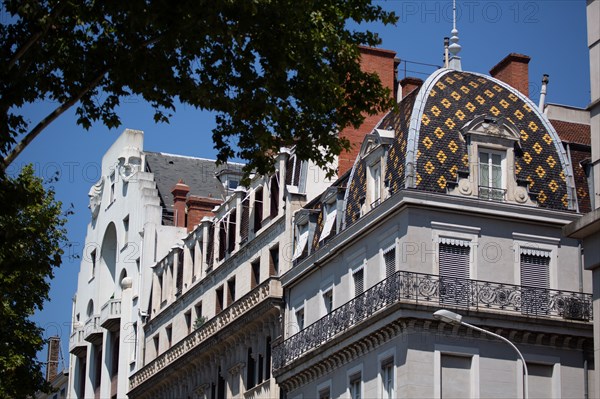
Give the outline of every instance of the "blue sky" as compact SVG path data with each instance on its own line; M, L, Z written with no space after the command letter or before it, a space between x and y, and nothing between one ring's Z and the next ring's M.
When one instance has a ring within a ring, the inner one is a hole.
M101 157L125 127L145 131L145 149L214 159L216 154L211 139L211 131L215 124L211 114L180 105L169 124L154 124L151 110L140 98L132 97L124 101L120 109L122 124L121 128L110 130L97 123L88 132L76 125L73 110L63 115L42 133L10 167L13 172L26 163L33 163L39 176L50 177L59 171L60 179L54 186L58 197L66 206L72 203L76 212L68 221L68 238L72 246L66 253L61 268L56 271L50 295L52 299L33 318L46 330L46 336L57 335L61 336L63 355L67 366L72 303L72 298L76 290L79 261L68 255L80 255L85 241L85 233L90 217L87 194L91 185L98 181ZM486 73L507 54L514 52L528 55L532 58L529 65L530 97L537 103L539 96L539 84L544 73L551 75L547 98L548 102L584 107L590 103L589 62L586 34L585 0L501 1L460 1L456 3L463 70ZM369 25L370 29L380 33L383 48L396 51L400 59L438 65L442 64L443 38L450 35L452 24L452 4L450 0L432 1L375 1L375 3L398 14L399 20L396 26ZM38 103L23 110L34 125L56 104ZM406 69L429 74L434 69L409 63ZM425 78L427 76L410 72L409 75ZM403 78L404 63L399 67ZM45 351L39 358L45 360Z

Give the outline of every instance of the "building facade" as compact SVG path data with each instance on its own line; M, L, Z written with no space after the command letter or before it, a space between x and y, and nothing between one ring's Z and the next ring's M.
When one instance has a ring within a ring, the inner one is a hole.
M530 397L597 397L593 344L592 273L583 269L582 246L577 237L565 237L562 228L576 221L594 205L585 162L590 153L590 119L586 111L550 104L537 106L528 98L528 56L511 53L487 74L463 72L454 46L452 59L424 81L406 77L397 88L394 52L362 48L363 67L382 76L385 85L398 94L398 109L368 119L360 129L340 132L354 144L354 152L340 159L337 180L330 180L314 164L299 160L293 149L281 149L272 175L251 177L248 186L240 186L240 164L215 168L214 161L143 151L143 133L127 129L102 159L103 178L90 190L91 216L74 304L69 396L76 398L271 398L520 397L524 389L523 371L527 365ZM463 315L467 321L510 339L524 352L526 365L504 344L472 330L435 320L432 313L443 307Z
M585 148L586 125L589 155L589 124L584 111L549 105L550 112L560 129L528 98L527 56L512 53L491 70L493 76L461 71L457 61L431 75L422 85L411 86L396 110L389 113L365 139L351 173L305 207L296 216L294 267L282 277L285 305L284 334L273 347L274 376L288 398L522 397L524 388L523 363L505 343L462 326L450 325L431 316L442 307L463 315L465 321L504 336L519 346L527 364L530 397L597 397L594 390L591 291L591 274L582 267L580 241L562 235L562 228L580 217L580 212L590 208L589 190L583 167L573 161ZM569 114L584 118L573 126L562 120ZM563 142L557 130L572 140Z
M214 161L143 151L143 132L126 129L102 158L102 178L89 190L91 221L88 227L79 274L77 291L73 303L73 326L70 343L70 365L69 398L123 398L127 396L130 374L142 365L144 347L139 339L151 299L152 275L151 266L168 253L172 245L187 234L187 229L180 222L182 218L198 219L222 200L228 191L216 177ZM192 188L188 215L174 199L172 189L180 179L186 179Z

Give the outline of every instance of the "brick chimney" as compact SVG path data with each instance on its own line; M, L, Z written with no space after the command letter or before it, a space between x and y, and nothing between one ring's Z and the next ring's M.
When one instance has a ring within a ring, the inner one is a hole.
M490 75L508 84L519 91L526 96L529 97L528 73L528 64L531 58L526 55L514 53L511 53L490 70Z
M402 89L402 99L404 98L414 90L422 86L423 82L423 80L418 78L412 77L406 77L400 81L400 85Z
M188 232L192 230L196 225L200 224L200 221L206 216L210 217L214 215L212 211L215 206L219 205L223 202L217 199L190 195L187 201L187 207L188 211L187 218L187 226Z
M189 186L187 185L180 179L178 183L175 185L171 191L173 196L174 218L174 225L177 227L186 227L186 198L190 190Z
M395 57L396 53L393 51L381 49L359 46L360 54L361 70L368 72L375 72L378 74L383 86L390 89L391 93L395 93L395 83L396 75L395 70L396 64ZM338 161L338 176L340 176L350 169L351 169L358 154L362 143L365 136L370 133L385 113L375 115L366 117L362 125L357 130L349 126L340 132L340 136L349 140L351 144L351 150L340 154Z
M46 381L50 382L57 376L58 372L58 368L60 347L60 338L57 336L49 337L48 346L47 364L46 371Z

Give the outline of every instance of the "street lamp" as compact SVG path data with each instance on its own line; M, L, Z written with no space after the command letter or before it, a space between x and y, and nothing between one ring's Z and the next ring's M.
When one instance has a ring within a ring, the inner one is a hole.
M445 309L441 309L433 313L433 317L438 320L440 320L450 324L459 325L464 325L464 326L492 336L501 340L507 343L515 350L522 361L524 373L523 380L523 398L528 399L528 369L524 357L516 346L507 339L497 334L462 321L462 316L458 314Z

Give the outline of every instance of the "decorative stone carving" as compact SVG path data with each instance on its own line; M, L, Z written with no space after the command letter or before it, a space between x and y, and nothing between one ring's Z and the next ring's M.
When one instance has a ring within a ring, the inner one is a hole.
M101 179L94 185L93 185L88 194L89 198L89 208L91 212L93 220L97 217L99 212L102 199L103 192L105 180L102 176Z
M118 167L119 174L125 182L128 182L131 178L134 175L140 170L141 166L141 155L139 149L131 147L125 147L121 155L118 159Z

